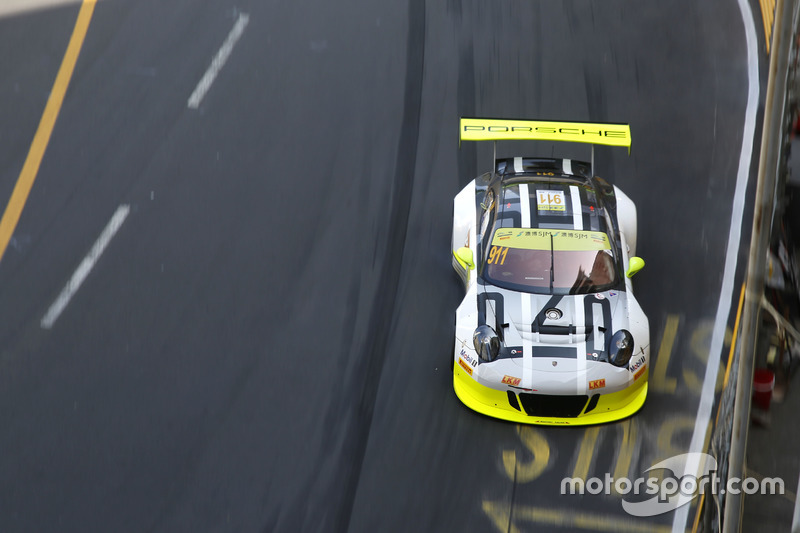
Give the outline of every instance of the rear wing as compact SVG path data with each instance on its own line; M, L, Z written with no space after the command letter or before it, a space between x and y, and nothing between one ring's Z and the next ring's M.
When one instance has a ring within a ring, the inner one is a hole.
M631 138L629 124L588 123L557 121L542 121L506 119L470 118L463 116L460 120L460 141L494 141L493 172L496 158L496 140L527 140L577 142L592 144L591 163L591 172L594 173L594 145L627 147L630 155Z
M630 128L628 124L588 123L499 119L474 118L461 117L460 122L460 141L532 140L576 142L613 146L626 147L630 150L631 143Z

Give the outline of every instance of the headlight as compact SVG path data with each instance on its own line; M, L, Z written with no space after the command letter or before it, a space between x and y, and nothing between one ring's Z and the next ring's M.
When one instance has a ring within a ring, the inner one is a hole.
M616 332L611 339L609 349L609 361L614 365L618 367L625 367L628 363L633 353L634 341L632 335L628 331L623 329Z
M481 325L475 331L473 337L473 342L476 350L481 360L485 362L491 362L495 360L499 352L500 344L499 339L493 329L486 325Z

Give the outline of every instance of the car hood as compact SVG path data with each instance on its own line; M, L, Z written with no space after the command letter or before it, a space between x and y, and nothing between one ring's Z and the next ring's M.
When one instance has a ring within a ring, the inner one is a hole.
M479 323L484 323L496 330L502 339L501 358L522 358L524 346L530 347L537 367L542 370L553 371L570 371L574 369L577 357L600 361L607 360L606 351L613 333L619 330L628 328L628 314L627 295L624 291L612 290L591 294L569 295L550 295L517 292L485 284L479 292ZM554 360L565 360L553 364Z

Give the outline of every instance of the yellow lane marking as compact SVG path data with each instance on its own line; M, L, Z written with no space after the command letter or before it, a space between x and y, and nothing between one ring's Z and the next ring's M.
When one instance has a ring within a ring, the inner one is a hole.
M738 330L740 322L744 299L746 285L743 283L741 289L731 341L729 355L723 382L723 390L727 387L728 383L738 335ZM698 531L703 507L705 503L705 494L703 493L696 508L695 518L692 529L693 533ZM721 404L717 410L715 420L715 425L718 423ZM710 437L710 430L706 438L706 443L704 449L708 449L708 441Z
M774 20L775 4L775 0L760 0L760 4L765 35L766 45L766 51L768 55L770 51L771 36Z
M705 505L705 491L700 495L700 499L695 509L695 519L693 523L692 529L692 533L697 533L699 530L699 526L702 515L703 506Z
M745 292L745 284L742 284L734 327L731 343L730 350L723 382L723 389L727 386L730 374L732 361L734 354L742 310Z
M667 377L668 364L670 359L680 320L679 315L669 314L667 318L665 327L651 379L651 385L655 391L666 393L674 393L677 386L677 379Z
M577 512L573 509L557 509L528 506L514 506L513 510L507 503L484 501L482 507L484 512L492 521L499 531L511 533L520 533L520 529L515 523L521 521L562 527L572 531L579 529L594 531L626 533L666 533L672 531L672 526L649 523L632 517L628 520L607 515L582 512Z
M25 161L6 208L0 221L0 261L5 252L16 227L36 177L62 104L96 4L96 0L83 0L73 32L42 116Z

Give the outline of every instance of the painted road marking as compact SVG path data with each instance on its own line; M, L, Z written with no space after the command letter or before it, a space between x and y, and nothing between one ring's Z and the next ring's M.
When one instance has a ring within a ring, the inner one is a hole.
M667 317L666 323L651 379L651 384L654 391L670 394L674 393L677 387L677 378L667 378L668 364L672 353L680 319L680 315L670 314Z
M3 256L14 232L34 182L53 130L90 23L96 0L83 0L75 26L42 116L25 161L6 208L0 221L0 261Z
M723 389L727 386L731 370L732 363L734 355L742 311L745 293L745 289L746 285L743 283L740 293L740 297L731 341L730 350L723 383ZM717 417L719 414L719 410L718 408Z
M617 425L622 431L622 436L617 455L613 475L615 479L627 478L630 474L631 467L638 443L638 426L635 418L629 418ZM616 484L613 491L616 493Z
M607 515L575 511L574 509L557 509L529 506L511 506L507 503L484 501L482 505L483 511L492 521L499 531L506 533L517 533L521 532L516 523L521 521L560 527L573 531L577 529L596 531L622 533L665 533L671 530L668 526L628 519L619 518Z
M60 294L51 306L41 321L41 328L50 329L78 290L107 246L124 222L130 211L129 205L120 205L86 257L82 261Z
M774 22L775 4L776 6L775 0L759 0L761 10L765 36L767 55L770 52L771 38Z
M591 426L585 429L583 439L582 439L572 476L573 478L588 479L590 470L597 446L598 438L600 434L600 426Z
M516 450L503 450L502 459L506 474L510 480L516 483L527 483L539 477L550 463L550 448L546 438L543 434L532 427L517 425L517 430L520 440L533 457L528 463L520 463L517 458Z
M747 46L748 80L748 95L736 184L731 214L725 266L707 367L693 433L688 452L703 453L706 434L710 425L716 385L725 335L727 328L727 319L733 304L734 280L741 239L742 220L745 204L745 194L748 182L755 134L756 114L758 109L760 84L758 50L753 12L747 0L738 0L744 26ZM685 531L688 522L689 506L685 505L677 509L673 522L673 533ZM694 461L690 461L684 474L693 474L698 471L699 465Z
M214 57L210 65L188 100L187 106L192 109L197 109L216 78L218 74L228 59L234 47L242 35L249 21L249 15L244 13L240 13L233 27L222 46Z

